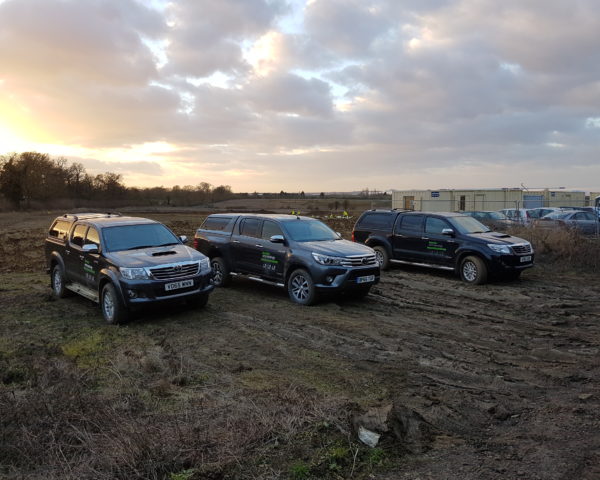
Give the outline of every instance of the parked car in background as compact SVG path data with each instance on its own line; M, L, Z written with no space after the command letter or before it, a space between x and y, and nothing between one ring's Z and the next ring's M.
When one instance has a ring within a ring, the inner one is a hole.
M512 226L518 224L513 220L509 219L505 214L497 211L464 211L463 214L473 217L492 230L501 231L505 231Z
M594 213L588 211L574 210L567 210L565 211L553 212L543 217L536 221L536 227L541 228L569 228L574 229L584 234L589 235L598 233L600 228L599 222L600 220Z
M391 262L396 262L453 271L459 275L464 282L471 284L483 284L492 276L518 278L523 270L534 267L534 252L531 244L525 240L504 233L494 232L474 218L460 213L420 212L389 210L370 210L363 213L356 222L352 235L354 241L370 246L375 250L379 264L383 270L387 269Z
M528 215L531 220L541 218L547 215L552 213L564 211L566 209L559 207L537 207L539 208L528 209Z
M529 209L507 208L509 209L504 209L498 211L505 215L509 219L517 223L522 225L526 225L530 223Z

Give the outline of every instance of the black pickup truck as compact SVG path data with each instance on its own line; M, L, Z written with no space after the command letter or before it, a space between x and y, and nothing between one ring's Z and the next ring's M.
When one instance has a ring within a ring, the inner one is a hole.
M379 281L380 269L374 252L371 248L345 240L321 221L307 217L291 215L227 214L214 214L207 217L195 235L194 246L211 259L215 285L224 286L229 283L231 275L244 275L254 280L287 288L290 298L293 302L305 305L314 304L321 293L351 292L356 297L368 295L371 286Z
M474 284L481 284L486 282L489 276L500 276L515 279L519 277L522 271L534 265L534 252L531 244L523 239L506 234L492 231L474 218L460 213L448 213L393 210L371 210L363 213L356 222L352 235L353 240L370 246L375 250L379 264L384 271L392 261L449 270L459 273L464 282Z
M100 304L106 323L119 323L127 319L130 308L163 301L182 300L199 307L207 303L209 293L213 290L211 269L208 258L190 247L183 245L187 240L185 236L179 237L161 223L145 218L129 217L113 214L84 213L80 214L66 214L55 219L48 232L45 243L45 253L48 272L51 276L51 286L56 297L63 297L72 291Z

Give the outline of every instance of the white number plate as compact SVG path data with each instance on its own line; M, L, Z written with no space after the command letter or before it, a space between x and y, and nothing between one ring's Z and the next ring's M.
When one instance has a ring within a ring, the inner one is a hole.
M365 283L374 282L375 278L375 276L374 275L371 275L367 276L357 277L356 282L360 284L361 283Z
M520 263L528 262L532 260L532 256L524 256L520 257Z
M193 280L181 280L183 281L173 282L165 284L165 290L168 291L189 287L194 285L194 284Z

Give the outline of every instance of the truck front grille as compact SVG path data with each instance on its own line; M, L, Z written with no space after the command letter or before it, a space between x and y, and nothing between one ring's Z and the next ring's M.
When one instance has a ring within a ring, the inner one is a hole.
M182 263L163 265L156 267L150 268L150 272L153 278L160 280L168 280L181 278L196 275L199 270L199 262L192 262L190 263Z
M528 244L521 244L513 245L512 248L515 254L528 254L532 252L532 249L531 244L527 243Z
M376 257L373 253L369 255L363 255L346 257L342 259L341 265L348 267L369 266L376 265L377 263Z

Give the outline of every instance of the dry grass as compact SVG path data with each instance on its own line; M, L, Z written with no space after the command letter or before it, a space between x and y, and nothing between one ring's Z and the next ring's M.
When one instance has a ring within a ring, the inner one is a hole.
M543 263L548 269L557 271L574 270L589 273L597 272L600 267L600 239L593 237L584 236L574 229L560 228L553 229L545 228L529 228L521 227L511 230L510 234L529 240L533 245L537 258L537 263Z
M316 424L345 422L343 406L292 385L252 395L252 399L241 390L230 389L226 396L215 389L209 389L167 411L147 399L147 392L142 389L111 394L99 392L89 378L69 362L54 360L43 366L38 366L28 379L29 385L18 390L0 390L0 430L2 434L0 445L0 477L12 478L79 479L154 479L177 478L177 472L189 472L183 478L255 478L254 474L245 475L249 459L257 458L275 444L284 443ZM153 372L158 365L147 365Z

